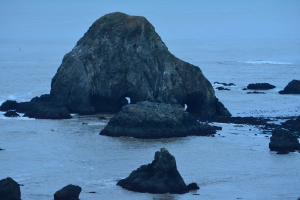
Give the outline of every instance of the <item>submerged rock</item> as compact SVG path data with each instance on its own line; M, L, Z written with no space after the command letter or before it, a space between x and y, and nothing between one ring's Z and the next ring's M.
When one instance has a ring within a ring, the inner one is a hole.
M3 200L21 200L21 192L19 184L11 178L9 176L8 178L0 180L0 199Z
M79 200L79 196L82 189L81 187L70 184L66 186L65 187L58 191L54 194L54 200Z
M162 193L167 193L182 194L188 192L190 188L195 189L197 185L193 184L188 188L177 169L175 157L169 153L167 149L163 148L161 150L156 152L154 159L151 164L143 165L136 170L135 170L126 178L118 181L117 185L129 190L138 192L157 193L164 194Z
M291 132L281 129L277 128L272 131L272 135L270 139L269 147L271 151L289 151L300 150L300 145L298 140L296 136L294 136Z
M284 89L284 90L279 91L279 94L300 94L300 80L292 80L292 81L288 83L288 84Z
M267 90L275 88L277 86L272 85L268 83L251 83L253 84L249 84L247 87L247 89L262 90Z
M192 135L202 135L200 136L215 134L216 130L208 124L202 124L198 122L195 118L188 113L184 111L183 107L177 104L170 104L150 102L140 102L136 104L131 104L124 106L120 112L109 121L107 125L100 133L101 135L116 136L126 136L140 138L159 138L178 137L182 137Z
M104 112L115 112L128 103L125 97L129 97L132 104L142 101L149 101L165 103L175 103L188 106L187 111L191 113L196 113L204 116L225 115L229 116L230 114L223 104L219 102L215 95L214 90L211 84L204 76L200 68L183 61L171 54L165 44L157 33L151 23L148 22L146 18L138 16L132 16L118 12L114 12L106 15L95 21L89 29L70 52L64 56L62 63L52 80L51 87L51 101L61 103L67 107L70 112L77 113L83 110L83 113Z
M20 117L20 115L15 111L7 111L4 115L4 116L9 117Z

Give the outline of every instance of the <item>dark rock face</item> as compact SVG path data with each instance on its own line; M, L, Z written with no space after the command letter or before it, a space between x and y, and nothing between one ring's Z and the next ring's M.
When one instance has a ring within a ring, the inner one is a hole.
M282 127L289 130L294 132L294 133L296 132L299 136L300 134L300 116L297 117L297 118L293 120L292 119L290 120L285 121L287 122L282 123Z
M142 101L148 101L166 103L175 103L188 106L187 111L191 113L196 113L204 116L225 115L230 115L227 109L217 100L212 86L202 73L200 68L183 61L177 58L169 52L166 46L151 24L144 17L134 16L130 16L123 13L116 12L104 16L95 21L89 29L77 43L71 52L64 56L62 63L52 81L51 86L51 101L61 103L67 107L70 112L77 113L86 108L92 112L94 107L95 112L115 112L120 110L122 106L127 104L125 97L130 97L132 104ZM224 112L219 113L220 109Z
M117 185L129 190L138 192L157 193L169 193L182 194L188 192L189 190L177 169L175 157L168 152L165 148L160 149L162 150L156 152L154 159L151 164L143 165L136 170L135 170L126 178L118 181Z
M58 191L54 194L54 200L79 200L79 196L82 189L81 187L73 185L70 184L70 185L65 186L65 187Z
M254 83L250 84L247 86L247 89L262 90L266 90L275 88L275 86L268 83L257 83L253 84Z
M281 129L274 129L272 132L272 136L270 139L269 147L271 151L289 151L300 150L300 145L298 140L296 136L294 136L291 132Z
M50 95L42 95L39 97L32 98L30 102L24 102L18 103L15 101L8 100L1 105L1 110L6 111L8 110L6 109L13 109L21 113L26 113L23 115L30 118L43 119L67 119L71 118L70 112L68 111L66 107L59 103L50 101Z
M300 94L300 80L292 80L292 81L288 83L288 84L284 89L284 90L279 91L279 94Z
M21 200L21 193L19 184L11 178L9 176L8 178L0 180L0 199L3 200Z
M230 89L222 87L218 87L215 89L222 90L230 90Z
M190 135L206 135L215 134L216 132L214 128L206 124L201 124L192 116L188 113L184 111L183 107L178 104L170 104L150 102L139 102L136 104L131 104L124 106L120 112L109 121L107 125L100 133L101 135L116 136L126 136L140 138L157 138L178 137L182 137Z
M5 113L4 116L9 117L20 117L20 115L15 111L9 111Z

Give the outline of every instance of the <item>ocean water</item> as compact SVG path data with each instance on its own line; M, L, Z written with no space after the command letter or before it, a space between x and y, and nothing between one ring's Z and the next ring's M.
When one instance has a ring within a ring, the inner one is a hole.
M92 1L38 1L2 0L0 8L0 102L10 99L21 101L27 101L36 96L50 92L51 80L62 61L63 56L71 50L95 20L107 13L118 11L133 15L145 16L153 25L172 53L179 58L200 67L202 71L214 87L220 86L213 82L234 83L230 91L215 91L216 95L234 116L294 116L300 114L300 95L279 95L278 91L283 89L291 80L300 78L300 2L296 0L285 1L281 0L267 1L252 0L240 1L198 1L194 0L180 1L138 1L132 0ZM216 124L223 127L216 137L193 137L151 140L144 140L124 137L114 138L98 135L112 116L104 114L109 120L98 120L99 115L91 116L74 116L68 120L36 120L23 117L12 119L4 117L1 111L0 116L0 148L6 149L0 152L0 179L11 177L21 184L22 200L41 200L52 199L55 192L68 184L76 184L82 187L80 200L111 199L156 199L165 200L212 199L237 199L290 200L300 198L300 154L296 152L285 155L278 155L268 149L270 135L264 135L254 126L239 126L232 124ZM131 192L116 186L117 180L127 177L131 171L143 164L152 162L155 152L163 147L167 148L175 157L178 169L186 183L197 182L201 189L182 195L167 194L163 195ZM248 94L243 90L248 84L267 82L277 87L263 94Z

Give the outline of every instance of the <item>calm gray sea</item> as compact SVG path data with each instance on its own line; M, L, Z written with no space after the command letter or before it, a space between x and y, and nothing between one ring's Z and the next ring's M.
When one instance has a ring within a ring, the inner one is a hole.
M36 96L50 92L51 80L62 61L63 56L71 50L95 20L107 13L118 11L133 15L145 16L153 25L172 53L179 58L200 67L204 74L213 84L215 81L236 84L230 91L216 91L216 95L234 116L294 116L300 114L300 95L279 95L278 91L283 89L291 80L300 78L300 1L296 0L285 1L281 0L267 1L252 0L238 1L231 0L225 1L168 0L138 1L132 0L66 1L2 0L0 8L0 104L8 99L27 101ZM291 153L287 155L278 155L268 149L269 135L260 134L259 130L251 126L239 126L232 124L216 124L223 127L216 137L192 137L154 140L143 140L131 138L114 138L97 135L109 120L98 120L99 115L91 116L75 116L68 120L39 120L24 118L12 119L4 117L1 111L0 116L0 148L6 149L0 152L0 179L11 177L21 184L22 200L43 200L52 199L55 192L68 184L76 184L82 187L81 200L113 199L178 200L200 199L205 200L215 199L274 200L294 200L300 197L300 153ZM152 162L155 152L163 147L167 148L176 158L178 169L186 183L197 182L202 189L182 195L161 195L137 193L128 191L116 186L117 180L128 176L130 172L141 165ZM243 89L250 83L262 83L263 81L277 86L263 94L247 94ZM113 116L105 115L108 119Z

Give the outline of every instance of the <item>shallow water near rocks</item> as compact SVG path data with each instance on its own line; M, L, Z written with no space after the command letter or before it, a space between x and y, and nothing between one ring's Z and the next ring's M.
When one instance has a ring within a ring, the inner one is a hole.
M34 1L3 1L0 8L0 102L10 99L21 101L27 101L38 95L49 93L51 81L64 55L72 49L94 21L105 14L116 11L145 16L153 25L172 53L179 58L200 67L202 71L215 88L214 82L235 83L226 91L215 90L216 95L234 116L294 116L300 114L300 95L279 95L278 91L283 89L292 79L299 79L300 71L300 23L300 1L244 1L240 3L233 1L222 2L196 1L181 2L175 1L92 1L88 3L76 0L71 2L65 1L38 2ZM37 200L53 199L53 195L56 191L69 184L79 185L83 189L80 195L80 200L103 199L149 199L172 200L209 199L232 199L293 200L300 197L299 179L300 153L296 152L285 155L278 155L274 152L270 152L268 147L270 134L263 134L253 126L237 126L233 124L213 124L224 127L215 137L193 137L146 140L121 137L115 138L98 135L113 115L75 116L68 120L39 120L24 118L6 118L0 111L0 148L6 149L0 152L0 179L11 177L21 184L22 199ZM116 186L117 180L124 178L141 165L151 163L155 153L164 146L176 158L178 170L187 184L195 181L200 186L200 190L181 195L166 194L162 195L131 192ZM243 90L248 84L267 82L277 87L264 94L248 94ZM108 120L100 120L99 116L104 116Z

